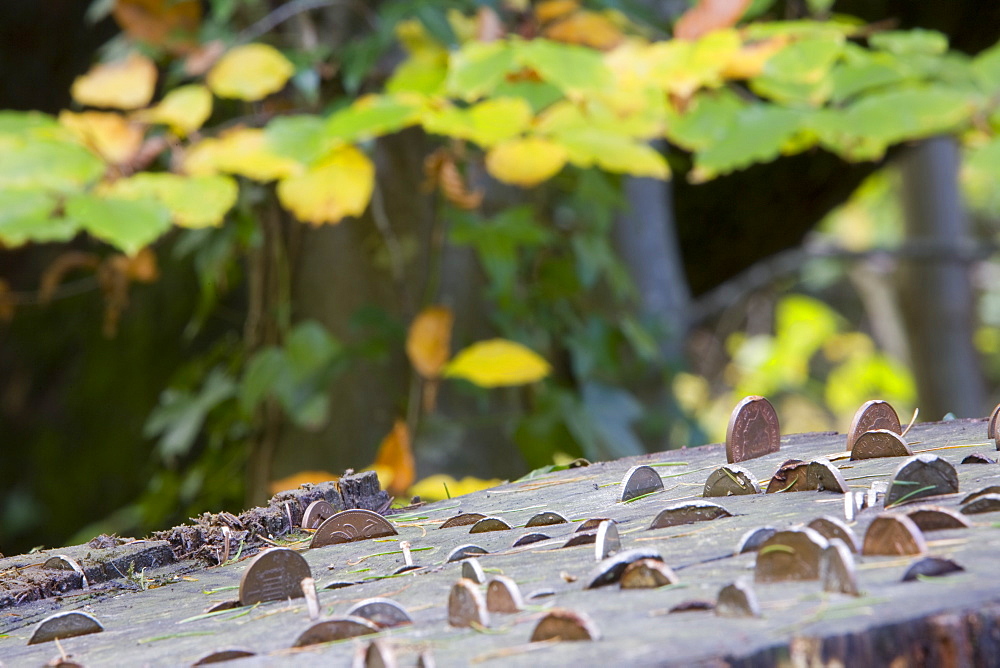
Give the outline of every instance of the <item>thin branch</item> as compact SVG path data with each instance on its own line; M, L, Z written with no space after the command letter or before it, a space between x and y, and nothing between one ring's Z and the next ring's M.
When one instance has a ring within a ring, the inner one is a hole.
M351 0L293 0L285 4L281 5L264 17L240 33L237 42L242 43L252 41L264 35L286 21L302 13L343 3L352 6L369 24L373 29L377 29L377 25L369 9L362 3Z

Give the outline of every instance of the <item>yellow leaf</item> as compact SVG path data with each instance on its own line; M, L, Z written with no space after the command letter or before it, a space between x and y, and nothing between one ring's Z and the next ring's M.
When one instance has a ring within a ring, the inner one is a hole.
M590 11L578 11L546 27L543 32L544 36L555 41L582 45L601 50L611 49L623 40L623 34L616 24L604 14Z
M731 56L722 71L723 76L730 79L749 79L761 74L768 60L787 45L789 40L787 36L779 36L765 41L752 44L747 44Z
M402 496L415 479L415 459L412 452L410 435L406 423L398 418L394 423L393 428L380 444L373 468L379 472L379 477L383 487L393 496Z
M534 8L534 12L537 20L541 23L545 23L557 19L573 12L580 6L578 0L545 0L536 4Z
M547 180L559 172L566 163L567 155L565 148L553 141L540 137L529 137L522 139L513 139L500 144L489 151L486 157L486 164L488 172L502 182L525 187L531 187Z
M162 47L175 54L189 52L197 47L197 32L202 18L201 3L197 0L116 0L112 11L115 20L131 38Z
M494 487L504 482L499 479L484 480L472 477L466 477L459 481L449 475L443 474L436 474L423 479L410 488L409 495L420 496L423 501L436 501L459 496Z
M440 306L431 306L422 310L411 323L406 343L406 352L411 363L420 375L429 379L437 378L450 356L450 340L454 317L450 309Z
M503 339L492 339L474 344L458 353L446 367L444 373L445 377L459 377L485 388L526 384L540 380L551 373L551 367L541 356L521 344Z
M212 110L212 97L208 89L201 85L193 84L177 88L170 92L156 105L150 109L141 111L134 115L136 119L148 123L156 123L168 125L176 134L182 137L201 127L211 114Z
M240 175L258 181L265 182L298 174L304 170L303 165L295 160L279 155L269 150L263 129L237 127L224 133L217 138L205 139L188 149L182 163L184 172L193 175L209 175L223 172Z
M276 481L272 481L269 486L270 493L273 495L286 490L294 489L304 484L318 484L324 482L337 480L340 476L324 471L306 470L291 475Z
M255 101L281 90L294 72L294 68L290 61L276 49L266 44L255 43L236 47L225 54L215 65L208 74L206 82L213 92L220 97L241 99L247 101Z
M111 112L97 112L93 111L78 113L62 110L59 116L59 122L68 129L84 144L108 163L117 164L127 162L138 152L143 140L143 133L141 128L128 122L122 115Z
M374 165L364 154L352 146L342 146L303 174L285 179L278 184L277 193L282 205L296 216L299 220L317 225L327 223L336 223L346 216L359 216L367 208L374 186Z
M670 172L665 159L660 153L648 145L634 140L626 136L604 131L598 128L581 128L560 133L556 136L566 150L570 162L580 167L589 167L595 165L612 172L664 179L669 178Z
M153 62L144 56L133 53L124 60L98 65L74 81L71 91L73 99L83 105L115 108L129 110L146 106L152 98L158 72Z
M101 193L129 199L154 198L170 210L173 221L181 227L198 228L221 225L226 214L236 202L238 191L237 183L230 176L210 175L188 177L170 173L147 173L143 172L128 178L119 179L99 189Z

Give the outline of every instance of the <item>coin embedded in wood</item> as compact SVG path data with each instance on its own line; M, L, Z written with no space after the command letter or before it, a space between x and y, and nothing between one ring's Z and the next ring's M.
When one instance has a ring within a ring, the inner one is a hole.
M634 562L646 559L651 559L663 562L661 554L653 550L641 549L631 549L622 551L600 562L588 577L585 588L590 589L617 583L628 565Z
M508 530L512 528L507 522L497 517L485 517L473 524L469 532L470 534L475 533L482 533L496 531Z
M848 491L848 485L839 469L828 460L823 457L810 462L807 469L807 477L806 486L808 490L829 491L843 494Z
M715 602L704 600L686 600L675 605L669 609L668 614L691 612L713 611L715 607Z
M278 547L268 549L254 558L241 577L239 588L239 600L241 605L250 605L254 603L303 597L303 591L300 584L303 579L311 577L310 567L302 556L289 548Z
M336 510L333 505L324 499L319 499L310 503L306 508L303 515L301 526L307 529L317 529L322 522L336 514Z
M512 547L517 547L550 539L551 537L542 533L529 533L520 537L513 543Z
M895 556L923 554L928 549L921 531L913 521L905 515L894 513L882 513L869 526L864 539L862 554L868 556Z
M963 505L960 510L962 514L979 514L1000 511L1000 494L996 493L979 494L971 501Z
M553 609L540 620L531 635L530 642L537 642L551 640L570 641L597 640L600 636L597 627L589 617L583 613L562 609Z
M861 547L860 542L853 530L843 522L836 518L828 516L824 516L813 520L806 526L816 531L829 540L835 539L839 539L854 553L858 553Z
M82 611L65 611L51 615L39 623L28 642L28 645L37 644L54 640L101 632L105 627L94 617Z
M460 627L467 627L477 624L486 628L489 624L489 617L484 596L470 580L461 579L452 587L448 601L448 621L451 626Z
M383 628L389 628L413 623L413 619L405 609L397 602L387 598L376 597L360 601L347 610L347 615L364 618Z
M959 502L961 506L979 497L988 494L1000 494L1000 485L990 485L974 492L970 493Z
M780 448L780 433L778 417L771 403L765 398L758 396L748 396L739 402L732 413L728 426L726 440L727 461L732 464L777 452Z
M488 554L488 551L477 545L471 544L467 544L456 547L448 556L445 562L453 562L472 557L477 555Z
M753 589L748 583L740 581L725 586L720 590L715 607L715 614L722 617L761 617L760 607Z
M651 467L647 465L638 465L630 468L626 473L622 481L620 501L627 501L663 489L662 480L657 472Z
M875 458L913 456L912 451L904 439L897 433L891 430L883 429L865 431L855 439L850 458L852 460L858 460Z
M923 532L971 527L971 523L960 514L949 509L935 506L925 506L911 509L906 514L918 527Z
M769 482L765 491L769 494L781 492L790 492L805 491L807 487L809 464L803 460L795 459L790 459L781 464Z
M349 509L336 514L323 521L317 529L310 544L310 548L316 548L331 545L393 535L398 533L391 523L377 513L362 509Z
M544 511L536 514L529 519L525 525L527 527L547 526L565 523L567 523L568 519L559 513L551 511Z
M461 567L462 577L470 580L478 584L484 584L486 581L485 573L477 558L471 557L461 561Z
M333 581L323 586L322 589L331 590L343 588L359 584L358 582L346 581Z
M520 612L523 608L523 600L518 586L514 580L505 576L495 576L490 582L487 588L486 598L487 608L490 612L511 613Z
M820 579L823 553L829 544L828 540L813 529L805 528L778 531L758 548L755 569L755 581L760 582L774 582L792 580L808 581Z
M994 464L998 461L980 453L972 453L964 458L960 463L963 464Z
M206 665L225 662L257 655L253 651L237 648L228 648L230 649L217 650L209 653L200 658L191 665L195 666Z
M958 475L954 466L942 458L931 454L921 454L912 457L898 467L893 476L885 496L885 506L888 507L899 503L913 501L924 497L955 493L959 491Z
M486 517L484 514L478 513L462 513L446 520L439 528L441 529L462 526L473 525L480 520Z
M1000 419L1000 403L993 410L988 420L987 427L987 438L996 440L997 436L997 424Z
M417 661L416 668L436 668L436 663L430 650L424 650L420 655Z
M596 530L589 530L591 531L578 532L574 532L566 542L561 547L566 548L582 545L586 545L596 543L597 537Z
M374 640L363 651L360 657L356 657L355 662L355 666L361 668L396 668L398 665L394 651L391 646L382 640Z
M939 577L957 572L961 572L966 569L951 559L929 556L917 560L907 569L902 578L903 582L918 580L923 577Z
M358 617L345 616L316 622L307 628L296 640L292 647L302 647L376 633L380 630L378 626L369 620Z
M660 560L647 558L635 561L627 565L621 575L619 583L621 589L640 589L657 588L678 583L678 578L671 568Z
M748 470L737 465L729 464L713 471L707 478L703 492L703 497L722 497L736 495L759 494L761 489L757 482Z
M61 570L74 571L80 578L80 586L85 589L90 587L85 573L77 561L69 557L62 555L54 555L44 562L43 568Z
M768 526L764 526L749 530L743 535L737 545L735 554L741 554L753 551L757 551L763 543L777 532L776 528Z
M902 428L897 413L889 403L881 400L871 400L862 405L856 412L847 436L847 450L853 451L857 441L864 433L876 430L887 430L900 435Z
M574 532L583 532L596 530L600 523L609 519L610 518L590 518L581 523L581 525Z
M695 501L676 504L665 509L656 516L650 526L651 530L704 521L709 521L733 515L720 505L711 502L701 501Z
M241 607L238 600L232 600L230 601L225 601L213 604L204 610L205 613L217 612L234 609Z
M847 594L853 596L858 596L859 592L855 562L851 547L839 538L833 537L823 556L823 590L829 592Z
M595 561L600 561L621 550L621 543L616 523L610 520L601 523L596 531L595 548Z

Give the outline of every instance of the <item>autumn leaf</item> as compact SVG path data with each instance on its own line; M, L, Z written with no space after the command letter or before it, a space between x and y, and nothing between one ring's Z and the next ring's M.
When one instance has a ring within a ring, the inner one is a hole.
M604 14L590 11L578 11L546 27L543 32L544 36L555 41L586 46L600 50L606 50L612 48L622 41L623 35L618 26Z
M213 67L206 78L206 82L213 92L220 97L254 101L259 100L282 89L295 70L291 62L275 48L265 44L254 43L236 47L225 54Z
M123 60L97 65L83 75L76 78L72 86L71 93L74 100L83 105L131 110L146 106L152 98L157 76L155 64L148 58L139 54L133 53Z
M454 317L452 310L442 306L431 306L422 310L411 323L406 342L406 352L411 363L421 376L431 379L439 377L450 356L450 340Z
M190 175L209 175L223 172L240 175L261 182L265 182L298 174L304 170L303 165L293 159L279 155L270 149L266 139L264 129L236 127L215 138L205 139L188 149L182 161L183 170Z
M679 18L675 25L674 30L675 37L685 40L694 40L714 30L733 26L742 16L753 0L699 0L698 4L687 11Z
M150 44L163 47L175 55L191 52L197 45L197 32L202 18L201 3L197 0L115 0L112 12L114 19L129 37Z
M327 471L311 470L304 470L281 479L273 481L269 484L269 491L273 495L283 491L297 488L304 484L318 484L324 482L337 480L340 477Z
M412 451L410 433L404 420L396 419L390 432L383 440L379 447L372 469L377 472L381 485L393 496L402 496L415 479L416 471L415 459Z
M157 200L169 210L174 223L182 227L195 228L221 225L227 212L235 205L238 194L238 186L232 177L220 175L186 176L169 173L147 173L143 172L128 178L119 179L99 189L100 193L128 199L148 198Z
M201 85L193 84L179 87L171 91L156 105L149 109L138 112L134 117L138 120L149 123L167 124L176 134L182 137L200 128L212 113L212 97L208 89Z
M90 111L79 113L62 110L59 116L59 122L73 133L79 141L108 163L119 164L127 162L138 152L143 140L143 132L141 127L131 123L119 113Z
M545 0L536 4L533 9L537 20L541 23L546 23L567 15L575 11L579 8L579 2L576 0Z
M491 149L486 156L486 164L488 172L502 182L525 187L532 187L547 180L559 172L567 161L566 148L551 140L539 136L506 141Z
M360 216L368 206L374 187L374 166L367 156L352 146L345 146L338 149L303 174L285 179L278 184L277 193L282 205L301 221L314 224L337 223L346 216Z
M473 477L465 477L458 481L452 476L444 474L436 474L423 479L410 488L409 494L418 496L424 501L437 501L464 495L491 488L504 483L499 479L481 479Z
M474 344L459 352L451 362L445 367L444 376L462 378L484 388L518 385L535 382L549 375L551 367L541 356L521 344L503 339L494 339Z
M759 76L770 58L783 49L789 41L787 36L781 35L759 42L744 45L741 49L731 56L722 71L723 76L729 79L747 79Z

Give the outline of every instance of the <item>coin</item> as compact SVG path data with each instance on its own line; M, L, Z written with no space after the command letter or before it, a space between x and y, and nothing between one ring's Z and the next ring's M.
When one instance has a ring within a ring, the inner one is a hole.
M856 460L885 457L891 457L912 456L912 452L908 445L898 433L887 429L873 429L857 436L853 443L850 460Z
M833 538L824 553L823 572L823 585L824 591L858 596L859 592L855 562L851 547L838 538Z
M621 550L621 543L618 530L615 522L608 520L601 523L596 531L595 550L595 561L600 561Z
M497 576L491 579L487 588L486 598L487 608L490 612L515 613L523 609L523 600L516 582L511 578L504 576Z
M847 450L851 451L860 436L866 432L876 430L887 430L901 435L902 428L897 413L889 403L881 400L872 400L863 404L856 412L847 436Z
M471 544L467 544L456 547L447 557L446 562L453 562L483 554L488 554L487 550L477 545Z
M907 569L902 578L902 582L914 581L924 577L939 577L957 572L965 571L964 567L953 560L939 557L928 556L917 560Z
M769 401L761 396L748 396L739 402L733 411L727 430L726 443L727 463L735 463L777 452L780 448L780 432L777 414Z
M722 617L761 617L760 607L753 589L747 582L739 581L725 586L720 590L715 607L715 614Z
M697 522L714 520L725 517L732 517L731 513L721 506L710 502L699 502L695 501L676 504L665 509L658 514L650 525L649 529L658 529Z
M858 538L850 527L836 518L828 516L813 519L807 526L816 531L829 540L836 538L841 540L852 552L856 553L860 551L860 544Z
M462 579L452 587L448 601L448 621L451 626L460 627L468 627L474 624L487 627L489 623L489 617L484 596L470 580Z
M703 491L703 497L722 497L736 495L756 494L761 493L761 489L751 473L745 468L735 465L729 464L713 471L707 479Z
M310 548L316 548L336 544L392 535L397 535L395 528L383 517L377 513L368 510L358 509L352 509L337 513L324 521L317 529L310 544Z
M42 621L36 628L27 644L31 645L50 641L60 638L66 638L100 632L104 630L103 626L95 617L80 611L66 611L53 614Z
M449 528L460 526L472 525L487 516L480 513L462 513L448 519L439 527L440 529Z
M631 564L638 561L648 559L664 561L659 552L648 549L630 549L618 553L601 561L587 578L586 590L613 584L619 582L626 568Z
M757 558L755 566L755 582L805 581L820 579L822 558L824 551L829 545L829 541L813 529L805 528L779 531L762 543L757 552Z
M862 554L866 556L897 556L923 554L927 549L926 541L917 525L907 516L894 513L882 513L869 526L864 539Z
M549 535L541 533L529 533L520 537L513 543L512 547L516 547L546 540L551 538Z
M582 613L564 609L553 609L539 621L531 635L530 642L536 642L552 640L563 641L571 641L594 640L598 639L600 634L596 626L590 618Z
M654 559L640 559L629 564L622 573L619 584L621 589L639 589L656 588L677 583L677 577L671 568L661 561Z
M310 567L302 556L289 548L278 547L269 549L259 554L246 569L241 578L239 588L239 602L244 606L262 602L302 597L304 593L300 583L303 579L311 577Z
M996 439L997 435L997 424L1000 419L1000 403L993 410L989 418L987 428L987 437L990 439Z
M624 502L643 495L664 489L660 475L651 467L646 465L632 466L626 473L621 484L622 490L620 500Z
M477 558L471 557L461 561L461 567L462 577L470 580L478 584L485 584L486 580L485 573Z
M337 512L333 505L323 499L318 499L309 504L306 508L303 515L301 526L307 529L316 529L325 520L333 516Z
M255 652L237 648L226 649L213 651L203 656L192 664L194 666L206 665L216 663L226 662L241 658L255 656Z
M512 527L506 522L498 517L484 517L471 526L469 533L483 533L487 532L508 530Z
M954 466L942 458L932 454L921 454L911 457L898 467L893 476L885 497L885 504L887 508L905 501L911 501L930 496L956 493L960 490L957 472Z
M296 640L292 647L302 647L376 633L380 630L378 626L369 620L358 617L346 617L329 619L314 623L305 630Z
M383 628L389 628L413 623L412 616L398 603L390 599L377 597L363 600L348 609L346 615L364 618Z
M527 527L547 526L564 523L568 523L568 519L559 513L551 511L544 511L536 514L529 519L525 525Z
M957 512L945 508L932 506L924 506L909 510L906 514L923 532L970 527L970 522Z

